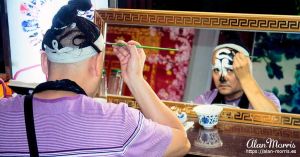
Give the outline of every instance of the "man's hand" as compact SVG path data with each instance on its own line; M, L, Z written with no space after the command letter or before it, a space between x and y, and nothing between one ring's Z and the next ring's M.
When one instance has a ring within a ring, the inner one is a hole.
M138 42L134 41L130 41L127 43L123 41L118 41L117 43L125 44L127 46L121 46L123 47L118 46L114 46L113 49L114 54L117 56L120 61L121 64L122 76L127 85L130 86L133 82L135 80L138 78L143 78L143 70L146 57L144 50L140 48L136 48L136 45L140 45Z
M233 59L233 69L236 76L240 81L244 79L249 79L253 78L250 76L252 76L250 67L251 63L251 62L248 56L246 56L242 53L236 53Z

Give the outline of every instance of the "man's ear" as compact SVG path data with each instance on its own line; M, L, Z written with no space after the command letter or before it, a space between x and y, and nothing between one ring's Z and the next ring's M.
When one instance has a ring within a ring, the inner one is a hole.
M100 76L102 74L102 70L104 65L104 58L105 54L106 53L103 52L99 53L96 57L96 67L95 68L96 72L96 76Z
M43 73L47 76L45 77L48 78L48 71L49 73L48 68L49 68L48 65L48 61L47 56L45 52L42 52L41 55L41 65Z

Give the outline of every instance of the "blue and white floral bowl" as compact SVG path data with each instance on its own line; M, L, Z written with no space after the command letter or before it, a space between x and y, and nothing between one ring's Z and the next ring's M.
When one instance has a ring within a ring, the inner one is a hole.
M212 129L218 122L220 113L222 112L223 108L223 107L215 105L203 105L201 104L193 108L193 111L197 114L199 122L199 124L203 126L206 129Z

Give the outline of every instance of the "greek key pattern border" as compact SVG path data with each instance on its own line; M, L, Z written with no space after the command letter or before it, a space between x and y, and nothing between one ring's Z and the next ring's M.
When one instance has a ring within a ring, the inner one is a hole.
M279 113L274 113L262 112L253 110L237 109L233 109L225 108L221 114L220 119L222 120L236 122L244 122L253 124L266 125L295 128L300 128L300 115L293 114Z
M223 121L223 125L217 125L218 130L224 132L228 133L226 134L231 134L235 135L238 133L239 135L249 137L249 135L262 138L267 138L265 137L273 138L277 138L279 137L283 139L289 139L293 138L295 140L299 140L300 142L300 130L298 129L283 128L273 127L261 127L257 125L247 125L235 124L228 122Z
M291 15L276 15L254 14L223 13L203 12L172 11L152 10L130 9L104 9L102 10L97 10L98 17L101 17L106 23L132 25L148 25L171 26L193 27L198 28L210 28L242 30L278 31L283 32L300 32L300 17Z
M279 113L264 112L252 110L242 109L228 108L224 108L220 116L220 120L224 121L244 123L260 125L269 126L281 127L292 128L300 129L300 115L295 114ZM182 102L164 101L165 104L172 109L178 110L187 113L189 118L197 118L197 116L193 110L192 110L195 105L188 103ZM112 102L117 104L122 102L127 104L131 107L139 109L139 107L137 103L133 97L123 96L109 95L108 94L107 99L108 102Z

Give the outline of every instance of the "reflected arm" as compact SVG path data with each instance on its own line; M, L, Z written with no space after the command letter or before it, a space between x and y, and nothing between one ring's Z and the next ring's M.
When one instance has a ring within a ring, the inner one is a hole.
M254 78L251 72L251 63L250 59L241 53L237 53L234 58L233 69L241 84L242 88L248 99L250 103L253 107L254 109L259 111L274 112L280 112L278 109L276 104L267 97L266 96Z
M254 109L259 111L274 112L280 112L276 104L268 98L266 96L263 91L255 80L252 75L251 75L246 78L240 80L242 87L250 103L253 107Z

